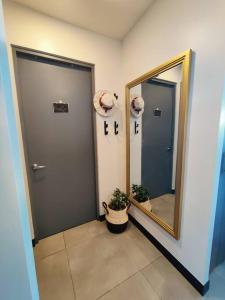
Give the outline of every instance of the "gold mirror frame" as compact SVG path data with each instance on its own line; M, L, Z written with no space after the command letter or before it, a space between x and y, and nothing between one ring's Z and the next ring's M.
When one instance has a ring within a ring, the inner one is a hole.
M130 82L126 85L126 126L127 130L126 135L127 135L126 158L127 156L126 165L126 178L127 192L132 203L157 223L176 239L179 240L180 236L181 205L183 189L184 161L185 144L186 134L187 114L188 108L189 88L190 74L191 60L192 50L190 49L179 55L148 72L134 80ZM177 150L177 158L176 177L175 181L176 189L175 200L174 223L174 227L172 227L166 223L161 219L151 212L147 210L138 203L132 196L130 192L131 191L130 182L130 89L141 83L146 80L158 75L180 64L182 64L182 83L180 96L179 119Z

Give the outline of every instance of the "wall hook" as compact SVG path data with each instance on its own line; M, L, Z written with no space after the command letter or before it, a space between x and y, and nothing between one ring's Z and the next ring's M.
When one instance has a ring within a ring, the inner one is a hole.
M119 131L118 130L119 125L115 120L114 122L114 131L115 135L118 135Z
M115 92L114 94L114 98L115 96L116 100L118 100L118 96Z
M134 123L134 131L136 135L137 133L138 135L139 131L138 129L139 125L136 120Z
M104 134L107 135L108 135L108 124L105 120L104 122Z

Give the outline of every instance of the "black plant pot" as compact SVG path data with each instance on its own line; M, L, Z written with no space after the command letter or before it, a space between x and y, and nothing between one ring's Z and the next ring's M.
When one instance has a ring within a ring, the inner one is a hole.
M113 233L118 234L124 232L126 229L128 224L128 220L126 223L120 224L116 224L110 223L110 222L106 220L108 230Z

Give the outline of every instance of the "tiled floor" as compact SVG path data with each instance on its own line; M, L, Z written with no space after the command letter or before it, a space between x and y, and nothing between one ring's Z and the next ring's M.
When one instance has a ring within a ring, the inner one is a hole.
M38 277L41 300L126 300L190 300L203 299L181 275L137 229L131 224L126 232L119 235L115 235L108 232L104 222L94 221L86 224L42 240L39 243L35 248L36 265ZM225 298L219 298L212 293L206 297L211 300L220 300ZM218 272L217 276L221 276L221 272Z

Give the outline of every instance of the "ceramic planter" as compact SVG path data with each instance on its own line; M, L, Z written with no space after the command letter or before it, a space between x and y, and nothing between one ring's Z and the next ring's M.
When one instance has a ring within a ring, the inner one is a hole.
M106 214L105 216L106 220L107 226L110 232L115 233L120 233L126 230L128 222L128 210L130 206L130 202L128 205L125 209L117 211L116 210L112 210L106 203L107 202L103 202L103 207L105 208Z

